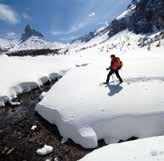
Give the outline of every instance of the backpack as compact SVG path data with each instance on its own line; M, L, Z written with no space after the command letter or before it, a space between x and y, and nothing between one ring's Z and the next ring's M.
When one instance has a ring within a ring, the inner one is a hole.
M114 62L112 66L113 69L121 69L123 67L123 63L120 59L119 57L115 57Z
M120 70L123 66L123 63L119 58L120 64Z

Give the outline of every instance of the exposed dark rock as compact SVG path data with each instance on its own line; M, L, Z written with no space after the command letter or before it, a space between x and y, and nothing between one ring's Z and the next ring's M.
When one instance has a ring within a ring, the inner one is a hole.
M126 19L122 18L124 19L116 20L116 19L111 22L109 34L108 33L109 37L110 37L125 29L127 28L127 23Z
M56 126L50 124L39 116L39 115L35 113L35 108L36 104L40 101L40 96L43 91L47 92L56 81L56 80L50 82L49 84L48 82L41 87L34 90L30 92L19 95L16 101L19 101L21 104L15 108L13 112L11 105L7 105L3 108L0 108L0 123L1 121L0 128L0 161L43 161L49 158L57 158L63 161L74 161L78 160L84 156L92 150L86 150L72 142L68 142L64 144L61 144L62 137L60 135L58 130ZM52 153L46 156L39 156L36 154L36 150L45 144L52 145L54 149ZM36 131L32 131L31 128L34 125L38 126Z
M59 53L60 49L34 49L32 50L24 50L16 51L8 53L6 54L9 56L34 56L45 55L49 55L52 54L50 55L61 54Z
M42 38L44 37L42 33L39 32L34 29L32 29L30 25L26 25L24 31L24 33L22 35L20 41L21 39L21 42L25 41L32 36L36 36Z
M7 49L4 49L0 48L0 54L7 51Z
M78 40L82 42L86 42L91 40L93 38L104 33L108 33L109 37L113 36L119 32L125 29L128 29L133 32L137 34L141 33L145 34L146 33L150 33L157 29L159 30L164 29L164 0L140 0L139 2L136 0L132 0L132 3L128 6L127 11L128 9L128 14L121 18L115 19L105 28L98 33L95 31L88 34L73 41L73 42Z
M111 22L109 36L112 36L117 33L127 28L128 29L131 31L135 32L136 34L141 33L149 33L153 32L154 28L161 29L163 29L164 27L164 1L162 0L141 0L141 1L137 3L136 1L132 2L137 6L133 8L135 9L129 9L129 11L130 11L128 15L120 19L114 20Z

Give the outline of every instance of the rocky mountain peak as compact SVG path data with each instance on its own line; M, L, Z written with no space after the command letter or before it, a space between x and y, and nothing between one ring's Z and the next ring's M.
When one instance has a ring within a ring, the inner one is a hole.
M24 41L25 41L29 38L33 36L38 36L36 37L44 38L43 34L39 32L34 29L33 30L29 24L25 26L24 33L22 35L20 40L23 42Z

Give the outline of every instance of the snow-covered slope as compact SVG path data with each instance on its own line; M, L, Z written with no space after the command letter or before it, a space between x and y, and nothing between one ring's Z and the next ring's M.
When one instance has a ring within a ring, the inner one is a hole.
M74 43L69 46L64 46L71 55L67 56L58 56L51 62L52 57L48 57L44 65L42 61L44 57L26 59L30 62L22 61L24 59L2 57L1 69L6 69L10 79L6 80L4 75L7 73L2 73L2 80L4 81L0 89L2 94L1 105L4 105L3 96L8 96L12 98L20 92L23 92L28 85L31 86L39 84L38 78L49 77L47 75L53 71L58 72L63 70L67 72L59 82L54 85L52 89L48 92L44 98L36 107L36 111L44 118L52 124L56 124L65 141L70 138L76 143L86 148L96 148L99 139L103 139L107 144L111 143L115 143L121 140L126 140L133 136L141 138L160 135L164 135L164 125L160 123L164 121L164 112L163 108L164 104L164 72L160 69L164 68L164 57L163 53L164 45L163 37L158 35L147 35L136 35L128 30L118 29L115 36L109 37L109 33L112 29L107 27L102 29L97 30L95 36L86 43ZM105 69L110 64L109 54L117 54L123 61L124 66L122 71L120 71L125 83L120 85L115 79L109 86L104 86L103 83L106 79L107 73ZM53 44L40 37L33 36L24 41L19 43L10 51L52 48L60 46L59 44ZM147 36L148 43L142 49L138 45L142 40L145 45L144 39ZM8 69L12 69L12 73L18 71L21 72L14 77ZM22 86L21 82L29 81L33 81L30 84ZM130 13L126 12L116 19L121 19ZM29 66L34 69L31 73ZM19 70L21 64L24 69ZM9 64L11 64L10 68L5 67Z
M146 139L142 139L140 140L134 141L118 144L112 144L99 149L89 154L79 161L163 161L164 159L164 136L160 136L162 137L154 137Z
M124 79L124 83L120 85L115 81L108 86L101 85L106 79L107 72L104 70L109 64L110 60L106 50L100 55L99 50L102 46L106 49L110 43L114 43L114 37L107 42L86 50L77 53L82 57L86 57L86 60L90 60L90 63L86 62L69 71L57 84L56 83L42 101L37 105L36 109L39 113L42 116L51 123L57 125L62 136L66 139L71 138L75 142L87 148L93 148L97 146L97 140L104 139L107 144L130 138L132 135L140 138L164 134L164 127L161 123L164 117L163 103L164 97L164 74L163 70L164 58L163 51L164 47L163 40L159 49L154 46L149 52L146 47L144 48L139 48L135 45L131 49L128 44L121 47L119 46L109 52L114 53L120 56L124 64L123 70L120 72ZM121 35L127 34L127 30L123 33L119 33L115 38L117 40L121 39ZM135 42L131 41L131 45Z
M57 125L61 134L65 139L70 138L75 142L87 148L92 148L97 146L97 140L104 139L106 143L111 143L119 141L121 139L125 140L132 136L141 137L139 138L164 134L163 117L164 74L162 68L164 61L163 51L164 47L163 40L161 40L159 49L156 47L156 43L152 44L150 50L147 50L147 46L143 48L139 48L136 44L137 44L142 35L136 35L126 30L121 32L105 42L84 50L80 50L83 46L75 47L73 46L69 48L70 55L64 56L37 57L37 58L28 57L24 58L1 56L0 62L1 74L1 80L0 91L1 95L0 99L0 103L2 106L7 98L3 96L7 96L13 99L17 94L27 90L28 91L34 87L43 83L39 78L47 77L42 80L49 79L49 74L57 72L67 71L63 78L56 84L39 104L36 108L40 115L41 115L50 122ZM107 73L105 69L110 64L109 55L113 53L120 56L123 61L124 65L121 75L123 76L124 82L122 85L118 85L116 81L109 86L106 87L100 84L105 81ZM118 126L124 128L115 128ZM146 131L144 130L146 126Z
M130 7L121 14L116 18L117 20L120 19L124 18L128 16L133 12L136 7L135 5L131 5Z
M28 56L24 57L9 57L5 55L1 55L0 58L0 67L1 71L0 82L0 106L3 106L6 101L7 100L17 96L18 93L21 93L25 91L29 91L34 88L41 85L47 81L52 79L56 79L54 73L57 73L61 75L72 68L74 68L76 63L81 64L85 62L87 60L83 60L85 59L78 57L73 56L75 55L61 56L63 55L55 56L44 56L32 57Z
M78 38L72 41L74 43L85 43L91 41L93 40L91 39L96 39L96 37L100 37L100 36L108 34L111 29L111 23L113 18L114 20L114 16L122 15L125 16L129 14L130 14L131 9L130 7L130 10L128 6L130 5L135 6L131 4L133 4L132 0L123 0L120 2L115 1L114 6L115 7L112 7L108 13L112 15L111 16L108 20L108 22L106 22L106 25L102 26L99 28L90 32L89 33ZM126 15L121 14L124 10L126 10ZM119 26L118 27L119 29ZM103 42L103 39L102 40Z
M12 51L25 50L41 49L56 49L63 48L65 45L61 43L53 42L55 43L51 42L50 42L44 39L45 38L36 37L38 36L33 36L27 39L27 40L22 42L20 41L11 48L10 49L9 51L12 52Z
M74 42L74 46L82 46L82 49L87 49L85 48L93 47L99 44L103 43L120 32L124 30L128 30L134 33L139 34L146 34L156 32L160 30L164 29L164 21L163 17L164 13L164 9L163 11L164 5L163 0L153 0L155 1L149 0L145 1L145 0L136 0L132 1L127 1L124 3L128 6L127 8L124 12L119 15L119 12L118 12L115 7L115 12L117 11L118 16L114 19L106 26L89 33L85 36L78 39Z
M6 50L14 46L14 44L18 41L16 40L9 40L4 38L0 38L0 49L5 50Z
M144 35L140 35L140 34L137 35L133 33L128 31L129 30L125 30L121 32L120 32L114 36L109 39L107 33L104 34L100 36L95 37L95 38L88 42L87 43L73 44L69 46L69 53L79 53L79 51L84 52L92 48L101 54L103 54L111 52L119 52L123 53L129 50L134 49L138 46L138 41L144 37Z

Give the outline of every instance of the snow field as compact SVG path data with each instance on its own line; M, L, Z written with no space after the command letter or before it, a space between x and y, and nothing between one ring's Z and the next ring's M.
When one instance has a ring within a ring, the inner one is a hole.
M77 52L77 48L70 48L71 55L63 56L52 56L26 57L22 58L18 57L8 57L2 54L0 61L1 72L0 101L1 107L6 102L15 97L20 93L29 91L43 84L49 80L57 79L55 76L64 75L60 81L56 83L50 91L43 96L43 100L37 105L36 110L39 114L51 123L56 124L64 140L70 139L86 148L96 148L98 139L104 139L107 144L111 143L115 143L120 140L125 140L132 136L135 136L140 138L164 134L164 128L162 124L163 118L164 74L163 70L164 63L163 46L156 48L152 46L150 51L147 51L147 47L139 49L135 45L140 35L135 36L127 31L124 31L113 37L105 43ZM114 76L114 82L107 86L101 84L105 81L107 73L106 68L110 63L110 54L114 54L119 55L124 64L123 68L120 72L124 80L123 84L119 85ZM113 43L117 46L113 49L107 50ZM126 44L126 40L131 43L130 47ZM82 48L79 44L78 49ZM103 47L104 51L100 52L102 48Z
M143 139L139 139L139 140L122 143L116 144L112 144L99 149L94 151L90 153L80 160L81 161L110 161L108 160L115 161L163 161L164 159L164 146L163 141L164 143L164 137L162 136L158 137L155 137Z
M164 134L163 118L164 94L164 73L162 69L164 65L164 56L162 53L162 48L158 48L154 49L150 52L143 48L141 49L132 50L125 54L120 56L124 63L124 68L120 72L125 80L124 84L119 85L116 80L115 82L106 87L102 85L106 78L107 73L105 69L109 63L109 59L107 55L101 56L96 52L96 48L83 51L83 54L88 56L88 59L93 58L93 62L91 64L70 70L61 80L54 85L41 102L37 105L36 110L43 117L51 123L56 124L62 136L66 139L71 138L74 142L79 144L86 148L96 148L98 139L104 139L107 144L111 143L115 143L121 140L125 140L133 136L141 138L160 135Z
M1 72L0 83L1 81L0 90L0 106L4 106L5 102L9 101L13 98L14 98L19 94L23 92L28 92L35 88L41 86L48 81L52 80L57 79L62 76L69 70L72 68L74 68L76 64L83 64L84 61L83 58L79 59L80 58L74 58L74 56L53 56L25 57L9 57L5 55L1 55L0 58L0 66Z

